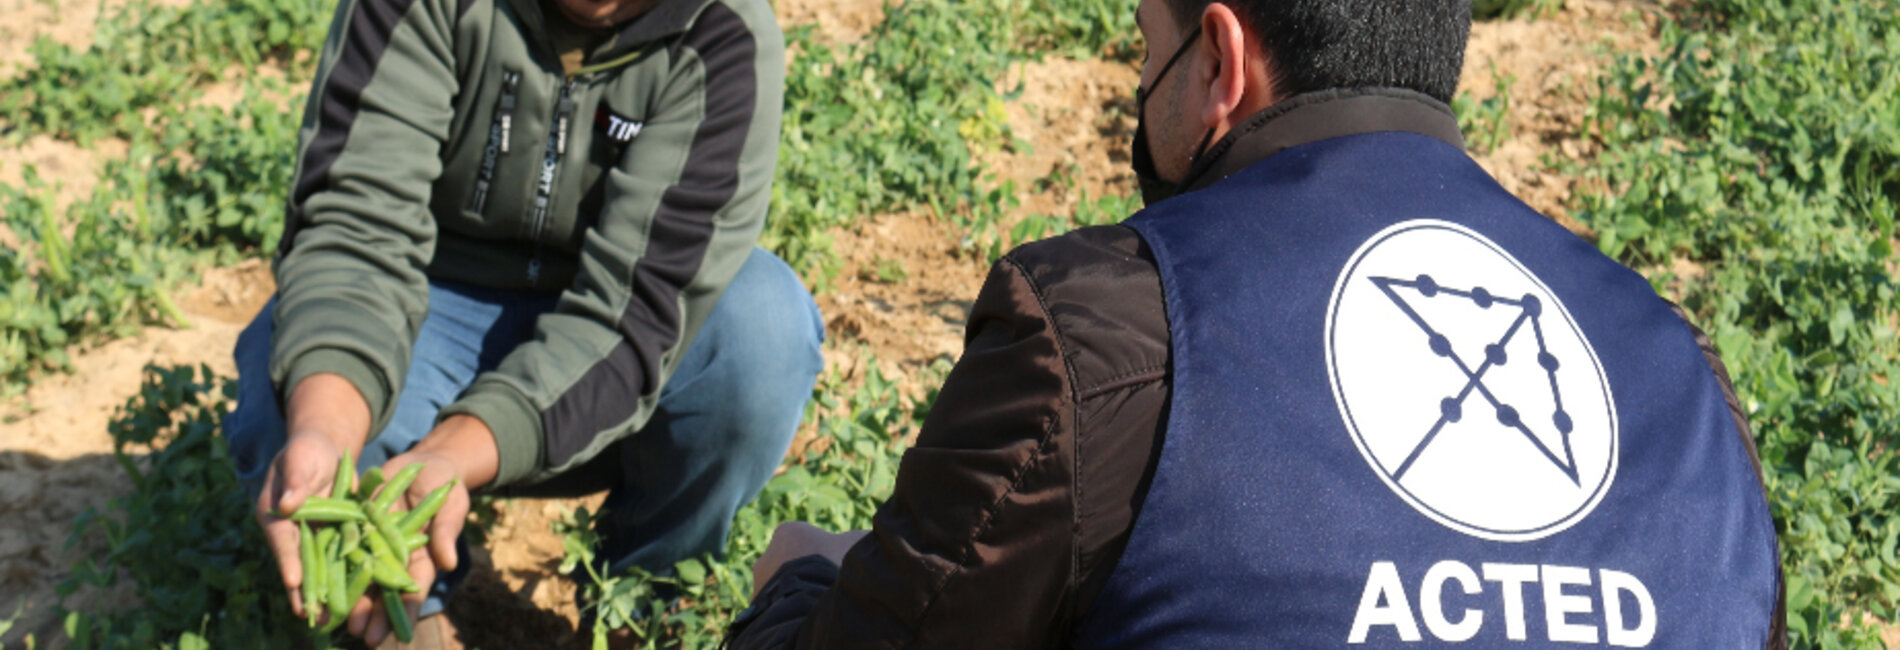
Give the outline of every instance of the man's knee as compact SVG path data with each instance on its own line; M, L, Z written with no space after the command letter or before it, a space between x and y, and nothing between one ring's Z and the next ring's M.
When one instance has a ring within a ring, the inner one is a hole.
M708 324L707 333L716 337L720 356L736 356L738 364L750 368L754 376L784 375L790 380L806 374L807 381L822 369L821 345L824 338L823 322L812 296L800 279L784 262L768 251L755 249L721 300Z

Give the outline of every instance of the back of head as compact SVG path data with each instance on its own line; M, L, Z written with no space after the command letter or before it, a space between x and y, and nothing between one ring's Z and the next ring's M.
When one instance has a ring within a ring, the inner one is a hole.
M1333 88L1393 87L1412 89L1448 103L1457 88L1471 17L1470 0L1222 0L1247 20L1258 35L1276 72L1275 91L1280 97ZM1179 25L1196 25L1209 0L1168 0Z

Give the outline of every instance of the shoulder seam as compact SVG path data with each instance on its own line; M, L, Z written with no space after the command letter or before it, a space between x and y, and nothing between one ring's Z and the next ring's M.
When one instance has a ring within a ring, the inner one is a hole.
M1079 392L1073 359L1068 353L1068 339L1061 325L1049 307L1044 288L1035 276L1012 253L1001 258L1022 275L1048 323L1057 347L1057 353L1063 361L1065 375L1070 391L1069 415L1072 426L1079 425L1082 399ZM1070 480L1071 527L1069 544L1068 575L1064 583L1064 602L1076 590L1080 573L1082 510L1075 506L1082 501L1084 483L1082 472L1084 466L1081 446L1076 444L1071 455ZM1058 610L1057 615L1067 625L1069 614L1066 607Z
M967 566L975 542L986 534L994 522L996 513L1005 501L1019 490L1029 468L1036 464L1049 447L1061 417L1057 416L1048 418L1036 447L1029 457L1012 469L1009 487L999 494L984 511L981 520L971 534L957 558L956 566L938 582L930 599L918 616L919 628L951 580ZM1060 327L1050 313L1041 289L1033 276L1016 260L1006 255L997 262L1007 264L1023 277L1043 314L1050 324L1050 328L1056 342L1057 354L1063 359L1070 400L1071 420L1077 415L1073 365L1066 351ZM1070 575L1064 585L1073 589L1076 557L1075 541L1071 540ZM914 647L916 638L905 642L904 647Z

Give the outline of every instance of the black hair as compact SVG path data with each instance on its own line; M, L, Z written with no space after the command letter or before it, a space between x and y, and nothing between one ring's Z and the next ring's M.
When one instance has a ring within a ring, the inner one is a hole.
M1395 87L1411 89L1450 103L1460 76L1471 19L1470 0L1221 0L1243 18L1258 36L1275 71L1274 90L1281 96L1334 88ZM1166 0L1178 24L1185 31L1197 23L1210 0Z

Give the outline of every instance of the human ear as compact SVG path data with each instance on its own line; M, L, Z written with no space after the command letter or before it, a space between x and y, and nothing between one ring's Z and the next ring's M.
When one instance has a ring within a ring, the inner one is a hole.
M1231 8L1221 2L1210 2L1201 15L1202 40L1202 52L1196 57L1205 71L1206 98L1202 105L1201 118L1208 129L1231 125L1247 116L1234 114L1240 110L1246 96L1249 59L1247 51L1252 45L1241 25L1241 19Z

